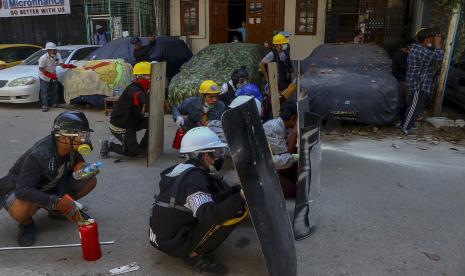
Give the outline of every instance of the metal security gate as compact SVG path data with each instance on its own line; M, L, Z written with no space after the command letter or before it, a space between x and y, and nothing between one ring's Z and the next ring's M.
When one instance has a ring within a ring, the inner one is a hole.
M401 46L407 35L408 17L408 1L402 0L360 0L359 9L359 26L365 30L365 37L367 42L373 42L384 47L391 53Z
M128 0L85 0L85 10L87 26L87 36L90 43L95 30L95 26L97 21L104 23L108 20L108 26L106 29L111 35L112 39L118 38L124 35L132 36L136 35L141 36L146 36L155 31L154 16L154 10L153 1L147 0L130 1Z
M403 42L407 36L408 16L409 0L327 0L327 13L325 42L329 43L342 42L351 42L355 32L359 28L363 30L365 34L365 42L373 42L385 48L390 52L395 51Z

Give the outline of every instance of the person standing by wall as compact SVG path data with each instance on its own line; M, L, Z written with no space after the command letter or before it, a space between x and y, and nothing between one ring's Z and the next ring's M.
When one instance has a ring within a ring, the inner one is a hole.
M104 29L101 25L96 25L96 33L94 36L94 45L104 45L109 42L109 39L107 37L106 33Z
M402 132L407 135L413 134L411 129L414 127L416 119L423 111L425 101L432 93L432 85L435 66L438 63L444 58L444 52L441 48L441 36L428 28L418 30L416 37L416 43L412 45L407 60L408 68L407 70L406 81L409 97L410 97L401 128Z

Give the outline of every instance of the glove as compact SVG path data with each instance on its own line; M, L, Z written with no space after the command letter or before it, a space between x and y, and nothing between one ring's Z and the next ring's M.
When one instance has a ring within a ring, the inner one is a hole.
M75 202L70 196L66 194L56 202L55 210L56 210L62 214L67 217L68 220L73 221L76 219L76 215L80 212Z
M183 125L184 127L184 117L182 116L178 116L176 119L176 125L181 128Z
M64 64L63 63L62 68L73 69L78 67L73 64Z
M299 154L292 154L292 155L294 162L298 162L299 158Z
M47 77L53 80L57 80L58 78L56 74L46 71L44 71L43 74Z

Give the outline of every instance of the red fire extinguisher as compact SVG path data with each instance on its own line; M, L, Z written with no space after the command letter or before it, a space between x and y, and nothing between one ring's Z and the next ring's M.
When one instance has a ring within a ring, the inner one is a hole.
M98 233L98 228L97 224L94 219L89 219L84 222L78 225L81 242L81 246L83 255L83 258L87 261L95 261L101 258L102 254L100 246L99 238Z
M180 149L182 139L185 134L185 132L184 128L179 128L176 132L172 145L172 148L175 149Z

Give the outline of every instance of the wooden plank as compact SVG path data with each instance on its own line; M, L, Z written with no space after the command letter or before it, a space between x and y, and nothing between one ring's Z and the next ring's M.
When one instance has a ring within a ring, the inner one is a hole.
M452 15L450 18L449 26L446 40L445 45L444 54L444 58L442 64L442 69L439 78L437 91L435 100L434 109L434 115L439 116L442 111L442 107L444 95L446 88L447 79L449 71L454 47L459 25L460 11L462 5L461 1L456 1L455 6L452 11Z
M268 64L269 86L271 98L272 110L273 118L277 118L279 116L280 106L280 102L279 100L280 96L278 86L277 66L276 62L272 62Z
M165 96L166 66L166 62L160 62L158 63L152 63L151 72L151 82L149 102L149 129L148 127L149 135L147 161L147 166L151 166L157 158L158 158L163 154L164 138L164 104Z

